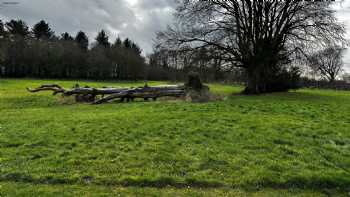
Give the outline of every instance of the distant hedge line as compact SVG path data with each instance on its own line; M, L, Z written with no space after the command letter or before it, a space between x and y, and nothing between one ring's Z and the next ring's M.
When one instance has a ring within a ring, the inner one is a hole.
M350 91L350 83L349 83L345 81L336 81L332 82L324 81L320 81L307 79L303 79L300 86L306 88L311 88L326 89L343 90L345 90Z

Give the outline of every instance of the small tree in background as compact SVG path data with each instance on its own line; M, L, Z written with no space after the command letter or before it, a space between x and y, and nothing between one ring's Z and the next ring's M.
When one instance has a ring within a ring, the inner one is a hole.
M0 39L4 39L6 37L7 33L5 29L5 26L3 22L2 21L1 19L0 21Z
M122 46L122 41L120 37L118 36L114 43L112 47L113 47L117 48Z
M105 48L109 48L110 47L109 38L105 31L103 30L101 30L98 34L96 38L95 39L97 43L98 46L101 46Z
M68 41L72 41L75 39L67 32L63 33L61 35L61 40Z
M41 21L34 25L33 30L32 29L33 34L36 39L51 39L54 35L54 33L49 26L50 25L43 20L41 20Z
M309 58L310 66L314 71L320 73L321 77L325 78L330 82L334 82L339 75L342 70L343 66L343 51L344 49L338 46L329 46L327 48L316 53Z
M20 20L12 20L8 22L5 25L8 31L11 35L25 37L29 35L29 29L27 25L24 21Z
M89 42L87 35L82 31L79 31L76 36L75 39L76 43L77 42L79 46L82 50L86 51L88 50Z

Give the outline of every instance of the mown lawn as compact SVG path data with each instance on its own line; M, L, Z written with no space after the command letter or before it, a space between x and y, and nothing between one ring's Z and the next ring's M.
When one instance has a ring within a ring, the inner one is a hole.
M226 96L225 100L201 104L188 103L181 101L162 101L152 102L116 103L95 106L84 104L74 104L64 101L58 96L54 97L49 93L30 94L26 92L25 87L35 87L42 84L55 82L45 80L18 80L0 79L0 196L108 196L112 195L131 196L321 196L348 196L350 191L350 92L323 90L302 90L286 93L279 93L257 96L245 96L237 94L242 88L215 84L211 85L211 91ZM80 85L101 86L139 86L143 83L94 82L82 81ZM77 82L71 81L55 81L61 85L69 88ZM162 84L162 82L151 82L150 85Z

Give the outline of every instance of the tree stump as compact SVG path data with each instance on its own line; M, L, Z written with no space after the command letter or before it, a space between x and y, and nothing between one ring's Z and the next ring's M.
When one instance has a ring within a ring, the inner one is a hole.
M203 87L203 85L201 81L200 76L198 73L195 72L191 72L188 74L188 78L186 84L185 83L186 88L190 88L194 90L201 90Z
M195 102L207 102L210 100L210 96L209 87L205 85L201 82L200 76L199 74L195 72L192 72L188 74L188 79L186 83L185 84L186 95L185 96L186 101Z

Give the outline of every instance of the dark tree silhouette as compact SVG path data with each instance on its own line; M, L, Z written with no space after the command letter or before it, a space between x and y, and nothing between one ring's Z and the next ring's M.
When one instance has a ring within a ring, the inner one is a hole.
M132 42L131 47L132 51L136 53L134 54L141 55L142 51L140 47L135 43Z
M82 31L79 31L76 36L75 39L76 43L77 42L79 46L82 50L86 51L88 50L89 42L87 35Z
M176 17L178 22L166 31L158 33L159 47L167 50L182 51L195 50L202 48L210 47L220 53L220 59L237 67L243 68L247 75L247 84L245 92L254 94L267 92L288 90L289 86L282 87L279 81L290 69L288 66L291 60L290 55L299 50L304 50L305 47L318 47L322 39L328 42L343 40L345 31L343 26L338 23L330 6L332 1L269 0L231 0L227 1L217 0L204 1L198 0L181 0L177 9Z
M122 46L122 41L120 37L118 36L113 45L113 47L116 47L117 48Z
M6 35L7 33L5 30L5 26L2 21L1 19L0 22L0 35L3 39Z
M73 41L75 39L67 32L63 33L61 35L61 40L69 41Z
M85 33L80 30L74 39L69 33L63 33L58 39L50 29L46 22L40 22L34 27L32 36L29 36L28 28L23 21L12 21L8 22L6 28L2 28L0 20L0 75L8 77L33 77L56 78L74 78L97 79L122 79L129 80L144 79L144 75L145 59L142 57L141 50L137 44L128 39L129 48L125 48L121 39L117 39L113 47L109 47L108 36L105 32L101 32L97 39L100 43L90 48L88 38ZM44 39L44 37L49 38L53 39Z
M126 48L131 48L132 44L131 40L128 38L126 38L123 42L123 46Z
M41 20L41 21L34 25L33 30L32 29L33 34L36 39L51 39L53 37L54 33L49 26L50 25L43 20Z
M20 36L24 37L29 35L29 29L27 25L24 21L20 20L12 20L8 22L7 21L6 25L5 25L9 33L16 36Z
M102 46L106 48L109 48L110 47L109 38L104 30L101 30L98 34L96 38L95 39L97 43L97 45Z

